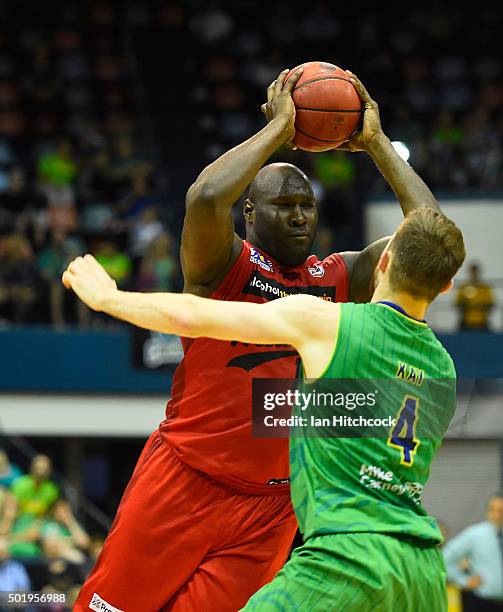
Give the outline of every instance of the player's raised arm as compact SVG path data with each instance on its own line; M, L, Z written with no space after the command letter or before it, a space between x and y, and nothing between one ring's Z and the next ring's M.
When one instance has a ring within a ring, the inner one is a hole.
M362 129L341 147L352 152L365 151L371 156L382 175L394 192L405 216L417 208L425 207L440 210L439 204L430 189L408 163L400 157L391 144L390 140L385 134L381 125L378 104L370 95L357 76L346 70L362 101L364 110Z
M237 258L241 250L241 239L235 234L232 216L232 207L266 161L280 146L294 137L295 108L290 94L302 71L297 72L285 83L286 69L268 88L268 101L272 114L271 121L263 129L246 141L227 152L203 170L193 185L189 188L186 198L186 210L181 243L181 259L184 278L184 291L208 296Z
M377 101L373 100L360 80L351 71L346 71L362 100L364 111L362 129L345 144L337 148L354 152L365 151L370 155L380 172L395 194L405 216L417 208L427 207L440 211L437 200L429 188L409 164L398 155L382 128ZM372 293L371 284L373 271L383 251L390 239L389 235L373 243L360 252L346 253L342 254L350 273L350 300L357 302L368 302Z
M209 337L222 340L233 340L257 344L288 344L297 349L303 358L308 357L308 375L313 377L322 371L332 349L336 329L339 306L327 303L314 296L304 295L295 295L262 304L213 300L185 293L144 293L119 291L114 281L91 254L72 261L64 273L62 281L66 288L71 289L93 310L102 312L149 330L189 337ZM321 358L319 372L315 366Z

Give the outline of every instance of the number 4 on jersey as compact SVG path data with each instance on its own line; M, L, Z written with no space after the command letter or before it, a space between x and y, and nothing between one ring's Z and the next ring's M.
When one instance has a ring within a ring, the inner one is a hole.
M419 399L413 396L406 395L404 401L397 416L396 424L390 433L387 443L388 445L401 451L401 464L409 467L413 466L414 456L421 441L415 437L416 427L416 422L418 417L419 403Z

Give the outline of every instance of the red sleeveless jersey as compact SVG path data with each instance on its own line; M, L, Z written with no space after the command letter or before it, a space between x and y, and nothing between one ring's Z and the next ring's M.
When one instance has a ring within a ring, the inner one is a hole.
M175 450L183 462L230 486L250 493L275 494L289 491L289 460L287 439L265 439L252 437L252 378L295 378L298 355L291 346L283 345L279 346L255 345L204 338L190 339L182 338L184 357L173 376L172 399L167 403L166 418L160 425L161 435ZM211 295L213 299L261 303L291 294L306 293L331 301L344 302L348 300L348 273L343 259L335 253L320 262L313 254L301 265L294 267L281 266L244 240L242 252L220 285Z

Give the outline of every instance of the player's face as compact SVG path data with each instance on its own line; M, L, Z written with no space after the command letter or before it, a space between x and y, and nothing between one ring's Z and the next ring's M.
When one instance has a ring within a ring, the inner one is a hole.
M256 244L280 264L291 266L301 264L310 254L316 231L318 216L315 198L309 183L300 185L288 192L267 195L259 202L255 204L255 215L250 237Z
M490 500L488 508L488 520L500 528L503 526L503 498L495 497Z

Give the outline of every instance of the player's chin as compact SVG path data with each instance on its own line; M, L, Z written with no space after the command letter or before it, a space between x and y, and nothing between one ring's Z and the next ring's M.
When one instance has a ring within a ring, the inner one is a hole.
M284 263L290 266L295 266L304 262L311 253L311 251L313 240L311 236L305 235L300 236L289 236L287 239L285 253L287 253Z

